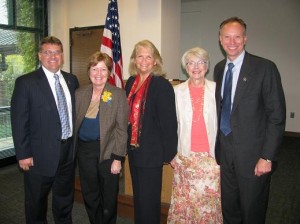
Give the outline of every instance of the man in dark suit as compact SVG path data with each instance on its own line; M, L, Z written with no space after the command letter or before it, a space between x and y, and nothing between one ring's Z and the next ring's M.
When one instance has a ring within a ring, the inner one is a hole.
M42 66L37 70L17 78L11 102L11 112L12 132L16 153L16 157L19 163L20 169L24 171L25 210L26 220L26 224L41 223L47 223L47 208L49 192L52 190L52 209L55 223L72 223L71 213L72 209L74 192L74 156L72 142L74 114L74 90L79 87L77 78L73 75L60 70L63 63L63 47L61 41L55 37L50 36L44 38L41 42L38 55ZM57 86L59 86L61 95L57 95ZM65 109L64 114L65 120L60 110ZM59 78L57 83L55 76ZM59 100L63 97L63 103Z
M220 43L226 53L226 58L216 65L214 71L217 86L216 93L217 110L219 115L219 130L216 145L216 157L217 161L221 166L221 188L222 210L224 222L229 224L242 223L261 224L265 223L265 217L268 201L271 174L274 169L274 163L278 154L284 133L286 112L285 107L285 100L279 72L275 64L269 60L252 55L246 52L244 48L247 40L246 29L246 24L240 18L234 17L221 22L219 37ZM227 85L227 74L232 77ZM229 101L225 100L228 96Z

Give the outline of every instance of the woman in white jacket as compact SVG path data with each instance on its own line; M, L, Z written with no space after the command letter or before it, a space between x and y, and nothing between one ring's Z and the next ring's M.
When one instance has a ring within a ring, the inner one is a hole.
M189 76L188 80L174 87L176 102L176 109L178 125L178 153L171 163L174 170L174 177L172 187L172 195L168 218L168 223L222 223L221 203L220 194L220 169L215 160L214 150L217 131L217 119L215 95L215 82L209 81L205 77L209 67L209 57L207 52L203 48L196 47L185 52L182 58L182 65L186 70Z

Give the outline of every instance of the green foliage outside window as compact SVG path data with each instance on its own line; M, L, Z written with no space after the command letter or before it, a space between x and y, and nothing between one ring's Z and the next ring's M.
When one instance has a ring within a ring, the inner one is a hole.
M37 53L38 55L38 46L40 41L47 33L47 0L0 0L0 161L3 155L11 155L9 150L13 149L13 144L11 136L10 107L10 101L14 87L15 79L21 75L28 73L36 69L39 63Z
M19 52L23 57L24 63L24 73L27 73L35 69L37 65L38 61L37 60L37 56L36 42L38 42L31 33L25 32L20 32L17 36L17 48ZM35 17L36 11L34 7L34 1L30 0L17 0L17 24L21 26L28 27L35 27L35 24L39 24L36 20L35 22Z
M38 51L38 44L40 40L44 35L46 27L44 25L48 23L42 19L46 18L42 9L46 7L46 1L36 0L10 0L12 1L7 1L5 5L0 5L5 12L7 12L8 24L0 20L0 30L4 29L6 32L10 32L9 35L14 43L9 43L8 46L13 45L14 53L8 53L0 49L0 52L5 59L2 59L2 65L0 68L0 83L1 87L0 96L0 106L8 106L14 86L14 80L19 76L35 70L38 65L38 59L37 55ZM11 19L13 14L16 19ZM2 26L1 22L4 23ZM15 21L15 24L12 22Z
M10 100L13 90L14 86L14 82L17 77L23 74L24 74L24 57L20 55L7 55L6 58L7 70L0 72L0 82L4 83L3 87L6 90L2 91L3 96L3 99L6 99L7 103L9 103L8 101ZM8 105L10 105L9 104L5 104Z

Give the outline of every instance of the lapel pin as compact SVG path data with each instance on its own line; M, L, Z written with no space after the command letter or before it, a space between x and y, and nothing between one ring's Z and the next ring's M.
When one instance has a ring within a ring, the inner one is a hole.
M245 77L243 77L243 81L246 82L247 80L247 78Z

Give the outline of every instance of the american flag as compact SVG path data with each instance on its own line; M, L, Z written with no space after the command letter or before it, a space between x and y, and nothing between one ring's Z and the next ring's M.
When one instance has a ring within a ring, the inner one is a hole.
M113 62L113 68L112 73L109 79L109 83L118 87L123 88L124 88L124 86L122 74L122 57L120 37L120 28L118 20L118 9L117 0L109 0L108 9L102 40L101 47L101 52L106 53L112 58Z

